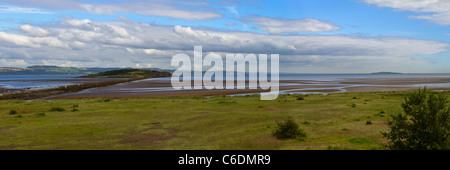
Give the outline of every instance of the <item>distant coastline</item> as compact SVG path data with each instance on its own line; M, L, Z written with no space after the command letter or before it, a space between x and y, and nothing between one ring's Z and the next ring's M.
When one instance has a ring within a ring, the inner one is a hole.
M394 72L376 72L372 73L369 74L402 74L404 73Z
M34 66L29 66L25 68L11 67L0 67L0 75L84 75L93 74L114 70L129 69L133 69L131 68L120 68L116 67L106 68L89 68L67 67L52 66L44 65L36 65ZM171 72L172 70L161 69L157 68L141 68L139 69L151 71L166 72Z

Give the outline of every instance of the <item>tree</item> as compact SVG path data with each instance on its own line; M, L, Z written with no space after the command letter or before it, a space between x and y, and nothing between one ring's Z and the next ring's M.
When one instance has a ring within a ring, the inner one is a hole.
M446 106L447 102L447 98L443 93L429 92L424 88L423 90L419 89L418 91L412 92L406 95L402 104L403 111L404 113L393 114L388 122L390 129L388 132L382 132L383 136L389 140L388 148L398 150L432 150L449 149L450 117L450 109Z

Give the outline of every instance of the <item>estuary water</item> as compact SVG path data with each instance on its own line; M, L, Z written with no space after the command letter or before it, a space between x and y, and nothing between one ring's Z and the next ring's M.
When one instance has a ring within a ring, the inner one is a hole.
M84 83L91 81L92 83L93 79L77 78L81 75L0 75L0 88L7 89L38 89L47 88ZM307 80L316 81L321 84L325 84L328 82L333 83L337 81L341 81L347 79L354 79L377 78L381 79L388 78L398 79L405 78L419 79L428 78L450 78L450 74L279 74L280 81L287 80ZM429 86L450 87L450 82L444 82L437 84L418 84L415 86ZM158 78L158 80L165 80L170 81L170 77L165 78ZM245 77L248 78L248 75ZM280 84L282 86L284 85Z
M0 88L7 89L36 89L49 88L67 85L71 85L79 83L79 82L75 80L80 80L81 83L84 80L75 78L81 75L0 75Z

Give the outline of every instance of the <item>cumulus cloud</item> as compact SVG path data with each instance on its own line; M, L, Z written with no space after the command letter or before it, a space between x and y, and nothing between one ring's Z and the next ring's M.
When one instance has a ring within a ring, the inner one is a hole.
M56 47L66 49L70 48L69 47L65 42L63 42L57 38L53 37L37 37L27 36L15 34L10 34L2 32L0 32L0 41L2 45L14 47L17 46L33 48L38 48L46 46L52 47Z
M410 16L411 18L428 20L435 23L442 25L450 25L450 1L446 0L394 0L396 1L390 0L365 0L363 1L370 4L374 4L380 7L386 7L393 8L398 10L411 11L419 13L427 13L427 14L415 16Z
M407 63L424 64L425 60L414 60L410 56L435 54L449 50L449 44L436 41L394 37L368 37L341 35L269 35L246 32L217 31L206 29L178 26L169 26L153 25L145 23L137 23L121 17L121 21L107 22L101 22L78 19L68 19L61 21L59 25L40 27L25 25L20 26L25 34L0 32L0 47L2 62L12 62L12 59L23 60L30 64L42 64L82 66L88 67L131 66L138 64L144 66L150 64L155 67L170 68L170 58L177 53L186 53L192 56L193 45L202 45L204 53L213 52L221 54L230 53L280 54L280 62L285 65L283 69L291 68L300 71L298 66L312 66L325 70L339 67L341 71L347 68L363 70L378 64L383 64L383 66L398 64L399 66Z
M41 0L37 1L21 0L3 0L2 3L27 7L34 7L32 8L19 8L22 9L30 9L26 11L39 12L35 7L46 9L55 10L72 10L87 11L94 14L111 15L118 13L131 13L148 16L155 16L168 17L189 20L209 20L222 17L222 15L208 8L208 3L206 2L199 3L187 2L180 0L166 0L162 1L158 0L149 0L143 1L137 0L115 1L116 0L98 1L86 1L84 2L80 0L60 0L56 1L52 0ZM173 4L180 4L187 7L185 8L179 6L181 5L176 6Z
M34 27L27 24L25 25L20 26L20 29L32 36L36 36L40 37L45 36L49 33L48 31L43 29L39 27Z
M342 28L335 25L330 22L324 21L319 20L311 18L297 19L287 19L275 18L259 16L250 16L243 20L243 21L248 23L252 23L260 26L254 28L256 29L262 30L269 33L278 34L282 33L305 32L324 32L340 30Z

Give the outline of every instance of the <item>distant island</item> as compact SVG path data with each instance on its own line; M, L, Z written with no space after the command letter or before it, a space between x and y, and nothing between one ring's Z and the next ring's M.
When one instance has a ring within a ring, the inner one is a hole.
M370 74L401 74L403 73L393 72L377 72L373 73Z
M132 68L85 68L69 67L49 66L41 65L37 65L35 66L30 66L25 68L9 67L0 67L0 75L70 75L68 74L77 75L83 75L94 74L113 70L130 69L134 69ZM167 70L156 68L142 68L142 70L154 71L165 72L171 72L171 70Z
M136 69L121 69L119 70L113 70L99 73L86 75L84 76L79 76L82 78L130 78L149 77L170 77L172 74L170 72L166 72L151 70L153 71L148 70Z

